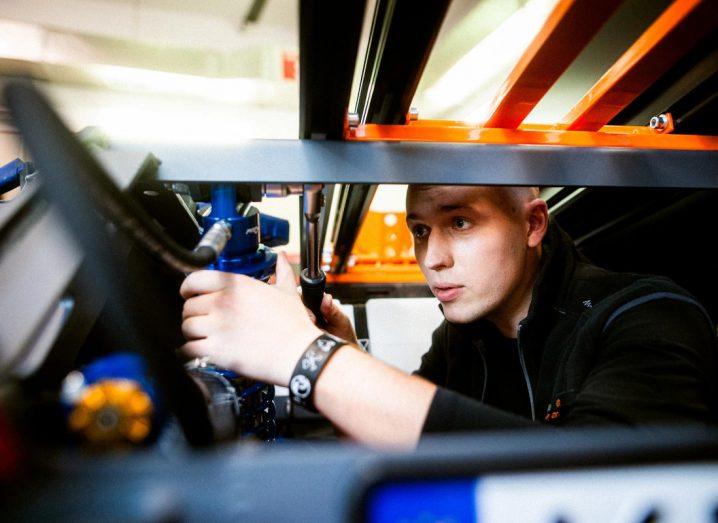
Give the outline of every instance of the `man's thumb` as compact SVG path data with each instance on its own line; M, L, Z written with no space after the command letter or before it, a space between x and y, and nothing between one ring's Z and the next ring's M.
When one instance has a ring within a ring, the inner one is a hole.
M286 252L280 252L278 256L276 267L276 285L280 288L287 291L295 292L296 282L294 272L286 256Z

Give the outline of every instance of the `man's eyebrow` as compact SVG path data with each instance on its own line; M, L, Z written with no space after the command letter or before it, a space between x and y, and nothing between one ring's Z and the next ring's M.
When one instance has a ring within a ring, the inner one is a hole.
M474 210L471 206L464 204L446 204L448 205L443 205L439 207L439 211L444 212L446 212L458 210L470 210L470 211Z
M458 203L460 204L450 204L442 205L438 208L437 212L443 213L458 210L476 211L470 205ZM415 213L409 213L406 217L406 221L413 220L419 220L421 219L419 215Z

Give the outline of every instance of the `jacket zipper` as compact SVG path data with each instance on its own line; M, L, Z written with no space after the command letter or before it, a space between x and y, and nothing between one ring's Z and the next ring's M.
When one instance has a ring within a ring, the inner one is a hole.
M486 389L487 389L488 374L488 370L486 360L482 350L479 348L479 353L481 357L484 373L484 377L481 397L481 401L484 402L485 398Z
M535 407L532 387L530 379L528 373L522 348L520 342L520 334L522 325L520 322L518 326L517 337L517 346L519 358L524 377L526 383L531 411L532 421L535 421Z

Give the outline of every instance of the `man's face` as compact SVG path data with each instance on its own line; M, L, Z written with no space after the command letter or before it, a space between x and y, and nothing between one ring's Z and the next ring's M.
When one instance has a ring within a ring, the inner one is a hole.
M523 209L510 210L510 205L497 204L504 193L489 187L426 186L410 188L407 198L407 224L414 237L416 258L433 293L442 302L444 314L447 320L454 323L467 323L477 319L502 314L512 296L521 283L527 261L527 237L528 223L524 218Z

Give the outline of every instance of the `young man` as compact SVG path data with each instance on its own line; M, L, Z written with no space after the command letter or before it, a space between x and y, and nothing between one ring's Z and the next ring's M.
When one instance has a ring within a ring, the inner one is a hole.
M548 217L547 207L535 188L418 186L408 189L406 219L415 239L415 255L433 293L440 300L445 320L432 336L432 346L415 375L408 375L369 356L352 345L339 346L317 337L323 334L309 318L297 294L294 275L285 258L278 260L276 285L270 286L246 277L213 271L199 271L188 276L180 291L185 300L182 329L189 342L183 348L191 356L208 356L213 362L259 380L290 387L294 394L309 395L317 409L348 435L369 445L412 446L426 432L511 428L545 424L561 426L616 423L711 422L716 420L714 381L717 367L715 336L710 318L692 297L666 278L611 273L591 265L576 251L571 240ZM355 343L354 331L329 296L321 305L331 333ZM315 356L328 347L334 352L317 366Z

